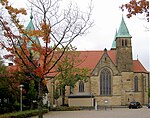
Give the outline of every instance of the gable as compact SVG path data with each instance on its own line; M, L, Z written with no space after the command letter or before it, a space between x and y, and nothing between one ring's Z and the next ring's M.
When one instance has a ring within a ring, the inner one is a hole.
M93 75L91 76L98 76L101 69L106 67L112 70L113 75L118 75L119 73L119 72L116 66L115 65L115 51L108 51L104 50L104 52L101 58L96 66L93 70L91 74Z
M104 54L104 51L100 50L98 52L98 50L96 51L78 51L80 55L79 56L79 60L82 60L81 63L76 67L81 68L88 68L90 70L88 74L90 75L94 70L98 64ZM116 50L109 50L111 51L107 51L107 54L113 64L115 65L116 61L115 62L116 58Z

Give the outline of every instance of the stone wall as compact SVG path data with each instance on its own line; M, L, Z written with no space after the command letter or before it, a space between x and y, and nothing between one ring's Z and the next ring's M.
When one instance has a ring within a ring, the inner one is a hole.
M97 67L99 71L98 74L90 77L87 82L84 83L85 93L90 93L95 96L95 100L97 101L98 105L127 105L132 101L138 101L142 104L147 104L148 102L148 75L147 73L143 73L125 72L119 73L116 68L112 62L112 66L110 63L110 67L107 66L108 70L109 68L112 74L112 94L108 96L101 96L100 93L100 72L102 68L103 70L104 66L105 65L100 65L103 66L101 69L101 67ZM85 105L89 106L91 102L90 101L92 100L86 99L75 98L73 99L68 99L68 95L70 95L70 86L66 87L66 104L68 104L68 102L71 106L83 104L83 106ZM48 83L49 99L50 100L53 105L56 101L53 100L53 90L54 84L52 80L51 79ZM137 76L138 78L138 90L136 93L134 90L134 77ZM73 93L79 93L79 83L78 81L74 89ZM57 102L58 105L61 105L61 97L60 97ZM109 102L106 102L107 101ZM74 103L71 103L72 102Z
M69 106L80 106L84 107L87 106L85 107L92 106L94 105L94 99L92 98L69 98L68 101Z

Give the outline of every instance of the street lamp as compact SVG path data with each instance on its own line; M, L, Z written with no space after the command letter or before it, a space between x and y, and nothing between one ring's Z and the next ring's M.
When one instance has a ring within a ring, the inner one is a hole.
M20 111L22 111L22 89L24 85L20 84L22 85L19 85L20 89Z

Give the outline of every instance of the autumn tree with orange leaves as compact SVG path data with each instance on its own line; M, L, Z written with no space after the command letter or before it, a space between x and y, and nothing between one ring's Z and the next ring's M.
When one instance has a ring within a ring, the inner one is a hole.
M143 17L148 23L149 21L149 1L147 0L130 0L130 2L122 5L121 8L123 11L126 9L128 13L127 14L128 19L129 18L133 16L133 15L142 14L145 16Z
M2 34L6 37L2 39L4 40L0 40L0 46L5 49L10 53L4 57L9 58L20 68L20 71L27 73L34 80L39 83L38 88L38 100L39 118L43 118L42 111L42 98L43 92L42 88L43 83L46 84L44 77L48 74L53 73L56 65L64 54L69 45L71 44L74 39L87 33L88 30L93 24L90 19L92 10L91 3L90 4L87 12L83 12L79 10L77 6L75 7L71 4L64 10L60 9L61 0L48 0L50 1L44 0L28 0L29 3L32 4L32 13L34 17L36 29L30 30L31 31L26 30L25 26L20 22L20 15L27 15L26 10L22 8L20 9L15 8L10 4L8 0L2 0L1 5L5 8L9 15L9 20L5 19L5 14L1 14L0 19L0 24L2 27ZM41 47L37 42L33 40L32 41L33 37L41 39L42 45ZM57 51L58 47L62 49L61 53ZM27 46L30 42L31 46L29 49Z

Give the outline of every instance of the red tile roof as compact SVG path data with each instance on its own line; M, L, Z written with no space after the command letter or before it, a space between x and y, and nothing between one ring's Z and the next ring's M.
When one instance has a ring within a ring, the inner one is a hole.
M139 60L133 60L133 71L136 72L143 72L147 73L147 71L144 67L140 62Z
M104 53L104 51L79 51L80 53L79 59L82 60L81 65L80 63L78 67L81 68L86 68L90 69L89 73L95 68L99 61L102 57L102 56ZM115 64L116 56L116 51L115 50L114 50L107 51L108 54L114 64Z
M96 66L97 65L99 61L102 57L104 53L104 51L78 51L79 53L79 60L81 60L81 62L79 62L76 66L76 67L81 68L86 68L90 70L89 72L89 76L90 74ZM147 74L147 70L144 67L140 62L139 60L133 60L133 72L146 72ZM114 64L116 65L116 50L108 50L107 53ZM53 68L50 73L45 76L55 76L57 73L55 68ZM17 67L15 66L10 66L12 67L8 67L13 70L17 70Z
M116 50L111 50L106 52L108 53L108 54L114 64L116 64Z
M102 51L80 51L79 59L82 60L79 65L78 67L81 68L87 68L91 70L93 70L97 64L98 62L101 58L104 52Z
M76 65L73 65L76 67L82 69L80 68L85 68L89 69L89 74L90 76L91 71L94 69L98 62L101 58L104 52L105 51L79 51L78 50L79 54L78 60L80 60L79 64L77 61ZM53 75L58 74L54 71L54 67L51 72L48 74L46 75L49 76L55 76Z
M84 61L77 67L82 68L86 68L90 69L90 72L95 68L101 58L104 53L104 51L80 51L80 56L78 57ZM133 60L133 72L147 72L147 71L144 67L140 62L139 60ZM116 50L108 50L107 53L114 64L116 64Z

